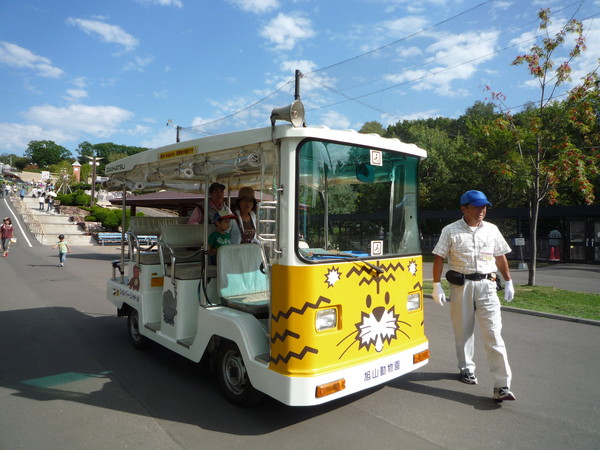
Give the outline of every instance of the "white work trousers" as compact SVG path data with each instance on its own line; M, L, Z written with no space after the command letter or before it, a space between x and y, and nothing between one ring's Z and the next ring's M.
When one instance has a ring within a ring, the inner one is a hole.
M466 280L463 286L451 285L451 317L453 324L458 365L461 372L475 373L475 365L473 361L474 351L474 325L476 316L483 336L485 349L490 371L495 378L495 387L510 387L512 375L507 356L506 347L501 335L502 322L500 302L497 294L495 281L487 280L477 281Z

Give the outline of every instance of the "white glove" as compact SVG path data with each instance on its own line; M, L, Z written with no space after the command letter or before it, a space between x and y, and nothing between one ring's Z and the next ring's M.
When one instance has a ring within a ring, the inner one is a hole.
M444 302L446 301L446 296L442 287L441 282L436 282L434 283L433 284L433 290L432 297L433 295L433 300L441 306L444 306Z
M505 286L504 299L507 302L512 302L515 292L513 285L513 281L512 280L508 280L505 282Z

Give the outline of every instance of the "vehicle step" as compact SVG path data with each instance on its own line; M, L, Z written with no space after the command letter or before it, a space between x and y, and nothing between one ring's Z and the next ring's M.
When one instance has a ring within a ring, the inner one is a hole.
M151 323L146 323L144 324L145 328L151 331L156 332L160 331L161 327L161 323L159 322L155 322Z
M182 339L178 339L177 342L178 344L183 346L184 347L189 349L193 343L195 339L195 336L191 336L193 337L190 337Z
M256 361L266 364L268 364L270 360L270 354L268 353L263 353L265 354L257 355L255 358Z

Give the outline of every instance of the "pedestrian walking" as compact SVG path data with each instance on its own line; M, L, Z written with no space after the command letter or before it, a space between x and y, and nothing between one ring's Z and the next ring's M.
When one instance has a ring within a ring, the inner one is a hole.
M11 219L7 217L3 219L3 223L0 227L0 233L3 253L3 257L7 257L9 253L10 246L13 240L15 239L13 233L13 227Z
M65 262L67 253L71 253L71 250L67 242L66 242L63 234L58 235L58 242L52 247L53 249L58 247L59 253L59 267L64 267Z
M482 332L487 358L491 372L495 379L493 399L498 402L517 399L510 389L512 376L505 345L501 335L502 322L500 302L497 293L496 277L498 269L506 281L504 299L509 302L514 298L514 288L506 256L511 250L496 226L483 220L491 204L483 192L472 190L462 195L460 201L460 208L463 214L461 219L443 228L440 238L433 251L434 256L433 271L433 299L443 307L446 298L441 282L444 260L448 258L449 270L445 276L450 283L450 313L453 324L456 350L461 381L468 384L478 384L475 374L474 351L474 326L476 317Z
M54 203L54 198L58 195L52 190L47 193L47 211L50 212L52 211Z
M43 192L39 194L38 200L39 206L39 210L44 211L45 209L45 192L44 194Z

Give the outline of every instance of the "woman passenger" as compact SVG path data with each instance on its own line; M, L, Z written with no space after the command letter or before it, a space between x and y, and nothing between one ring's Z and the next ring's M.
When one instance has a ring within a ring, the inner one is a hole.
M237 206L234 210L234 214L237 216L236 220L241 236L239 243L252 243L256 238L256 206L257 202L254 196L255 194L254 189L250 187L244 187L239 190L238 197L236 201Z

